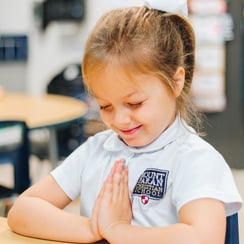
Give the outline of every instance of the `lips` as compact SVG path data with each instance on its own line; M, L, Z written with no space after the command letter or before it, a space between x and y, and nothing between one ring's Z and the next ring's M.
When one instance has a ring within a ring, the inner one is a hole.
M123 134L128 135L134 134L136 132L143 126L141 125L138 126L131 129L125 130L120 130Z

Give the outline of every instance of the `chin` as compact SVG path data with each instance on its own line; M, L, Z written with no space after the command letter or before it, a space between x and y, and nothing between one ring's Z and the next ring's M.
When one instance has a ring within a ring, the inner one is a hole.
M143 147L147 145L148 143L136 141L124 140L124 142L125 142L127 146L134 147Z

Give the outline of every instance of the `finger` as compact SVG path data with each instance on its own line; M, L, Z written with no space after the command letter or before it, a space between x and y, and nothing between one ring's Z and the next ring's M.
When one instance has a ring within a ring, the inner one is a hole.
M113 176L108 176L104 183L104 187L103 187L104 189L101 201L102 201L101 203L102 207L107 207L111 204L113 195Z
M119 181L121 171L120 166L124 159L118 159L120 160L116 160L111 170L104 183L104 187L103 200L104 204L108 205L109 204L112 202L115 197L116 194L118 194L118 187L115 185L119 184L120 180Z
M125 165L125 161L126 163L125 159L121 158L121 159L115 161L114 168L113 166L114 170L114 174L116 172L122 172L123 169Z
M118 161L117 159L114 163L114 164L109 173L106 180L109 178L112 178L114 174L118 169L118 168L122 161L126 161L123 159L119 159Z
M123 184L123 189L122 187L123 192L122 193L124 199L125 197L129 199L130 199L130 192L128 182L128 168L129 167L125 166L124 171L123 169L121 184Z
M98 217L99 213L100 206L104 191L104 187L103 186L99 193L94 204L92 212L92 216L91 220L92 222L92 226L94 233L99 233Z
M104 186L103 186L100 191L95 201L93 208L93 215L97 216L99 211L100 205L104 192Z
M123 182L126 184L128 184L128 167L129 166L125 165L123 170L122 179L123 177Z
M128 171L128 167L125 172L125 178L124 182L126 186L127 184L126 193L124 193L128 196L128 200L131 207L131 192L129 186Z
M101 200L103 196L105 189L105 187L103 183L101 190L100 188L100 191L97 197L97 200Z
M124 179L124 171L125 171L127 167L125 166L125 162L124 160L120 160L116 166L115 171L113 178L113 201L123 201L124 195L124 190L125 186L127 188L128 186L123 183Z

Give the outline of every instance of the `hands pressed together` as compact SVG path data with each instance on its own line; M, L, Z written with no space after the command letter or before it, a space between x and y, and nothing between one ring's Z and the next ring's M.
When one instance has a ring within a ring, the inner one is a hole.
M99 240L102 239L110 239L117 229L123 225L130 225L132 218L132 213L130 199L130 195L128 185L128 169L123 159L119 159L121 160L116 161L110 173L105 181L101 190L96 200L93 210L92 219L91 218L92 229L95 239Z

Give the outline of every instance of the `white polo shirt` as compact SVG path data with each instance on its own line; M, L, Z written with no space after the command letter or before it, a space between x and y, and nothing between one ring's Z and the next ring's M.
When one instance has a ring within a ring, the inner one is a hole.
M64 192L72 199L80 197L81 216L91 216L93 206L97 195L101 189L102 185L115 161L122 158L126 159L128 165L129 175L129 186L131 197L133 216L132 224L136 225L151 226L167 226L178 222L178 212L183 205L193 200L204 198L213 198L224 202L227 216L231 215L239 210L242 204L242 200L236 187L231 171L229 167L223 158L211 145L195 134L192 128L185 125L177 118L173 124L153 142L149 145L139 148L134 148L126 146L113 131L109 130L99 133L89 139L72 153L63 163L51 172L51 173Z

